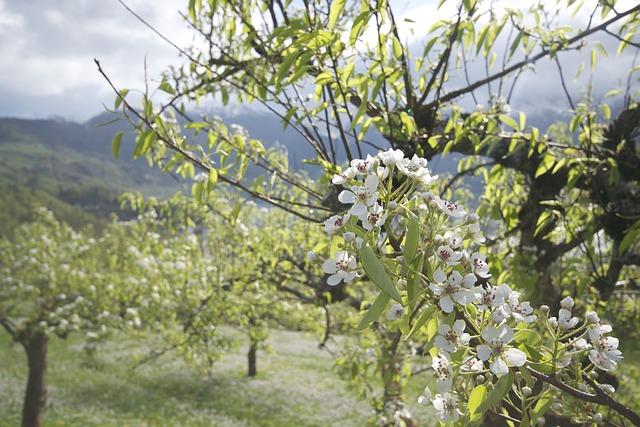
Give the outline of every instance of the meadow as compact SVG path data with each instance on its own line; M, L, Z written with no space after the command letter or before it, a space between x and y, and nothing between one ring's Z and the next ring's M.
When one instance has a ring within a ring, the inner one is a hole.
M246 377L246 344L225 354L208 375L187 366L179 359L164 358L132 369L132 357L140 348L132 337L118 336L106 343L93 359L87 359L82 340L74 338L64 341L56 339L51 340L48 373L49 396L44 426L221 426L230 427L253 426L338 426L345 427L366 425L371 412L368 402L358 398L332 370L333 358L327 351L318 348L317 340L300 332L273 331L272 352L260 351L258 358L258 377ZM3 330L0 335L0 426L19 426L26 371L26 361L23 349L12 342ZM410 409L422 421L433 419L426 409L415 404ZM407 394L417 396L424 385L412 384Z

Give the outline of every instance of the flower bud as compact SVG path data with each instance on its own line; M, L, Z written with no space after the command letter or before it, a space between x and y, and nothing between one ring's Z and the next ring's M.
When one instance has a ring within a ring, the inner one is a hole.
M478 222L479 218L479 216L478 215L474 213L470 213L467 218L467 222L471 223L475 223Z
M586 314L586 319L588 323L593 324L598 323L600 320L599 316L594 312L588 311Z
M404 262L404 257L400 255L396 257L396 261L400 264L403 264Z
M397 202L393 201L390 201L388 204L388 206L389 210L393 210L397 208L398 205Z
M554 329L557 328L558 324L558 322L556 318L555 317L551 317L550 319L549 317L549 322L550 326Z
M603 415L600 413L595 413L593 417L593 421L597 423L603 421Z
M539 427L545 426L546 420L544 417L539 417L538 419L537 417L536 424Z
M615 392L615 388L612 385L608 384L601 384L600 386L603 391L608 394L612 394Z
M562 403L558 402L556 402L552 405L552 409L556 412L558 412L562 411L563 407Z
M356 237L355 233L351 232L347 232L342 235L343 239L347 242L352 242L355 238Z
M591 371L589 375L591 379L597 379L599 375L598 372L594 371Z
M401 278L397 280L396 285L399 290L405 290L406 288L407 283L405 279Z
M522 388L522 395L525 397L527 397L531 395L532 393L532 389L530 387L526 386Z
M310 262L314 262L318 260L318 256L316 252L314 251L308 251L307 254L307 258Z
M549 306L547 305L541 305L539 309L543 314L547 314L550 310Z
M570 310L574 305L574 300L569 296L568 296L563 299L562 299L560 303L562 307L568 310Z
M587 390L587 385L584 383L580 383L578 387L579 390L583 392L586 392Z

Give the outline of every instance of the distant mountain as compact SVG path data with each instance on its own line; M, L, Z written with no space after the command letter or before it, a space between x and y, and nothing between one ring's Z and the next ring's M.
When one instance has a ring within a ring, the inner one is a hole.
M118 210L117 198L123 191L138 191L148 195L169 196L180 190L188 190L188 183L182 182L154 167L150 167L145 159L132 160L135 137L129 124L122 120L111 123L117 116L111 113L103 113L82 124L60 120L32 120L0 117L0 228L8 229L14 224L29 219L32 206L45 205L57 212L65 220L75 225L99 220ZM315 153L302 135L290 128L284 130L281 121L270 114L250 111L245 113L219 114L226 125L236 124L246 129L251 138L259 139L267 147L278 144L288 150L290 169L307 171L312 177L321 175L319 167L303 163L304 159L315 158ZM455 173L458 164L454 156L434 160L430 164L435 173ZM119 159L114 159L111 150L111 139L121 129L124 133ZM373 136L374 144L383 147L387 145L381 136Z
M0 234L17 224L32 218L34 207L45 206L53 210L59 217L76 226L92 223L98 225L104 222L111 213L119 211L118 195L126 191L140 191L146 194L171 194L179 190L180 186L169 176L156 169L150 168L144 159L132 161L131 156L114 159L111 153L111 139L117 130L115 126L97 127L92 123L83 124L53 120L30 120L10 118L0 118ZM133 146L133 136L125 143Z

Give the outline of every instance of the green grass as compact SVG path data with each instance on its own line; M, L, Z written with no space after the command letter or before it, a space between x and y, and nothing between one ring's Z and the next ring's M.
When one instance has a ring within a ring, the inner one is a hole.
M255 378L246 378L246 347L232 352L216 365L211 375L202 375L177 360L165 360L131 371L129 355L135 350L135 341L128 339L108 345L98 356L98 368L83 367L83 351L81 342L53 340L50 345L48 377L49 397L44 426L321 426L362 426L370 416L368 402L357 399L331 371L332 359L326 352L318 349L316 341L294 332L276 332L272 344L274 353L260 352L258 358L259 375ZM0 426L14 426L19 424L26 367L24 352L18 345L11 345L7 335L2 331L0 340Z

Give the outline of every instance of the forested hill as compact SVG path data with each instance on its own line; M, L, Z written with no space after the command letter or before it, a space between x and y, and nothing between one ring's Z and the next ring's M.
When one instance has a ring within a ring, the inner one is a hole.
M0 236L17 224L30 219L36 206L45 206L53 210L61 219L75 226L91 223L99 224L119 209L118 197L123 192L138 191L148 195L169 196L180 190L189 191L188 186L156 168L150 168L145 159L132 160L134 136L128 123L120 120L105 126L116 117L110 113L103 113L82 124L61 120L0 118ZM303 163L303 159L314 158L314 152L298 133L289 128L285 131L280 120L269 114L253 112L243 112L221 116L225 124L237 124L245 128L252 138L260 139L267 147L278 143L289 152L290 167L295 170L306 169L314 176L320 172ZM437 173L454 172L458 166L454 158L443 158L430 163ZM125 130L119 160L112 157L111 140L118 130ZM376 143L385 147L385 142L378 136Z
M130 156L122 156L118 161L111 155L111 139L117 130L126 128L126 123L117 123L102 127L96 125L108 121L108 116L102 115L84 124L55 120L32 120L9 118L0 118L0 236L17 224L30 219L36 206L45 206L53 210L59 217L76 226L92 223L99 225L112 213L119 210L118 196L125 191L139 191L149 194L171 194L179 190L179 186L173 178L156 169L151 169L143 158L133 162ZM122 142L130 147L134 142L131 137Z

